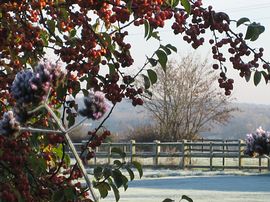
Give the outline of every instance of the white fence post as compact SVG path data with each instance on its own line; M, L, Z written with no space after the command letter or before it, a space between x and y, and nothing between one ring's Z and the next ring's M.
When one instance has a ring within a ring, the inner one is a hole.
M135 140L131 140L130 143L130 162L133 162L134 158L134 156L136 153L136 144L135 146L136 141Z
M153 156L153 158L154 166L158 166L159 161L158 161L160 150L160 144L159 146L160 142L161 141L155 140L154 143L155 143L153 147L154 158Z

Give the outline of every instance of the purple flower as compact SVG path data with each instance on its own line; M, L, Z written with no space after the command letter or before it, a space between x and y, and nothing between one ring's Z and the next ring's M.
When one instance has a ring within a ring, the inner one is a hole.
M85 108L79 111L80 115L90 118L94 120L100 119L108 110L109 106L105 99L105 95L102 92L98 91L95 92L91 91L84 99Z

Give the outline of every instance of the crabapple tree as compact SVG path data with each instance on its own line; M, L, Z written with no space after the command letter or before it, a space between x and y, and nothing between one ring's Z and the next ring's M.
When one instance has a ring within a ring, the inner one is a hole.
M78 113L94 121L102 117L108 106L103 102L107 101L111 103L111 107L99 126L90 132L87 144L81 148L80 156L83 162L94 157L94 148L100 145L110 133L108 130L98 133L116 105L124 98L131 99L134 106L143 104L141 94L157 81L157 75L151 67L159 64L166 71L167 60L172 51L178 51L172 44L162 44L158 32L168 21L173 22L171 29L174 34L188 43L195 49L208 43L212 46L212 55L216 62L212 67L220 72L219 84L228 96L233 88L233 81L225 75L230 69L225 66L227 59L231 64L232 68L236 69L241 77L248 79L254 74L255 86L264 78L268 83L270 64L263 58L264 48L254 49L248 43L257 39L265 28L258 23L250 22L248 18L242 18L236 21L231 20L228 14L216 11L210 6L204 6L202 0L81 0L77 1L69 0L34 1L30 0L2 0L0 4L0 106L2 118L0 132L0 197L2 201L98 201L94 194L87 196L89 188L92 194L92 186L98 189L101 197L106 197L110 189L114 192L116 200L119 200L119 187L127 188L128 180L121 172L122 167L128 171L130 181L135 177L128 163L116 161L113 166L98 167L94 171L94 183L85 188L77 179L84 175L84 170L79 161L74 165L70 165L67 148L72 146L69 141L68 132L73 129L76 117ZM159 48L145 58L145 62L137 72L127 73L126 69L132 69L135 57L131 54L132 45L128 40L128 27L141 27L145 28L145 39L153 38L160 42ZM85 109L78 109L75 98L80 92L85 95ZM140 88L135 87L134 82L140 74L145 80L144 86ZM237 33L233 30L237 26L247 26L246 34ZM138 170L142 174L141 167L135 162L131 162ZM205 32L212 32L211 38L206 38ZM125 154L115 148L114 152L123 155ZM53 62L51 58L57 58Z

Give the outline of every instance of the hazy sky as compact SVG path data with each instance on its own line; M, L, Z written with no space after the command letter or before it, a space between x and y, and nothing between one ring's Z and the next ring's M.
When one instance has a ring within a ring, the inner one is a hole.
M203 0L205 6L211 4L216 11L224 11L229 14L230 18L237 20L243 17L248 17L252 21L260 22L261 24L265 26L266 30L257 42L248 43L253 47L264 47L265 51L265 58L270 62L270 38L269 40L270 32L270 0L256 0L258 1L250 0ZM242 78L238 77L238 72L234 70L228 65L229 75L231 77L235 80L233 95L236 98L237 102L264 104L270 104L270 82L267 86L263 80L256 88L253 83L253 80L248 83ZM143 27L140 29L131 29L129 39L133 45L133 49L135 56L135 65L139 68L145 60L145 55L151 56L152 52L160 45L154 40L150 40L147 42L143 39L144 31ZM178 48L178 55L174 55L173 57L179 57L179 55L193 51L186 43L182 41L182 37L180 35L176 36L170 31L170 25L161 30L160 34L164 44L170 43L174 45ZM208 56L211 58L211 46L205 46L200 48L195 52L203 56ZM231 26L236 28L235 23Z

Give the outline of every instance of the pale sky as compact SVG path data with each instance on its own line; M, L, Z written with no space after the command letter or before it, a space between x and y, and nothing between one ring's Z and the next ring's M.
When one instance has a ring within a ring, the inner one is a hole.
M270 32L270 0L256 0L258 1L250 0L203 0L205 6L211 4L216 11L224 11L229 14L230 18L234 20L238 20L242 17L248 17L252 21L260 22L261 24L265 26L266 30L256 42L249 43L249 45L255 48L264 47L265 51L265 59L270 62L270 38L269 40ZM238 72L234 70L228 65L228 75L235 80L233 95L236 99L237 102L246 103L266 104L270 104L270 82L267 86L263 80L256 88L253 83L253 80L248 83L242 78L238 77ZM159 45L156 41L151 39L146 43L144 37L144 29L142 26L141 29L133 29L129 30L130 35L129 39L132 44L135 57L135 66L139 68L142 66L145 60L145 55L151 56L153 52ZM160 34L164 44L170 43L178 48L178 55L172 57L176 57L184 53L187 53L194 50L181 39L183 38L179 35L175 36L170 30L170 25L161 30ZM210 46L205 46L200 48L195 52L203 56L207 56L211 57L211 50ZM236 28L234 22L231 26Z

